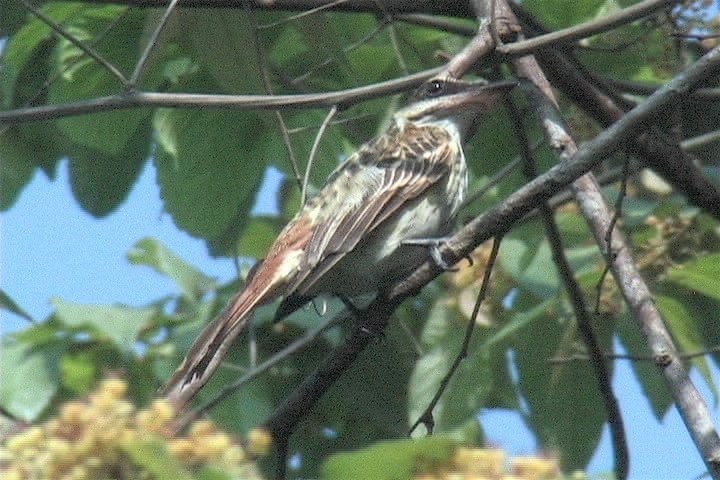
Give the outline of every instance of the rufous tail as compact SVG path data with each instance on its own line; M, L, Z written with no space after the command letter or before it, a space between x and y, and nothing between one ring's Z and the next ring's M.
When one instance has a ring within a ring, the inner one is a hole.
M169 401L177 411L182 410L205 384L221 364L228 350L236 338L245 328L255 308L265 303L273 298L272 284L259 285L251 281L247 288L235 296L228 304L222 313L207 326L193 344L183 361L160 391L160 395Z

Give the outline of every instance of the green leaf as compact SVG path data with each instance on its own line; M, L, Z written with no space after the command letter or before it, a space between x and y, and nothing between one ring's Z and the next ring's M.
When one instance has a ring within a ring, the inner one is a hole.
M102 34L102 39L95 47L99 54L127 75L132 71L138 57L139 47L136 40L142 33L144 16L138 11L126 12L127 8L118 6L107 6L85 10L83 15L76 16L65 24L66 31L81 41L92 42ZM57 68L63 73L49 88L49 103L67 103L121 93L124 87L118 78L67 40L61 39L57 46ZM66 117L57 122L61 131L74 141L86 147L111 155L117 155L124 151L140 126L148 119L151 113L149 109L126 109L87 115ZM144 88L152 89L158 86L162 78L160 73L145 76ZM107 26L122 15L124 19L107 32Z
M0 10L3 14L0 18L0 38L14 35L25 23L29 14L26 9L22 7L19 3L13 0L0 0Z
M543 240L537 249L532 251L524 241L513 238L505 238L499 254L503 265L511 274L516 281L524 288L532 292L540 298L545 298L557 294L559 283L548 242Z
M135 465L145 471L151 474L152 478L159 480L193 480L193 476L169 453L165 442L158 438L152 438L150 439L142 439L131 442L125 442L121 444L122 450L126 452Z
M178 12L181 25L190 36L198 61L202 63L215 81L226 93L259 93L263 91L262 74L258 66L258 58L255 46L256 39L253 34L253 27L250 17L243 8L236 9L191 9Z
M698 319L693 316L691 312L679 299L667 296L657 295L655 299L657 305L667 323L678 348L681 352L694 353L705 350L710 346L706 344ZM717 403L717 390L709 364L704 356L696 356L691 359L691 363L701 373L714 395Z
M65 346L54 344L35 347L23 343L4 341L0 349L0 404L3 410L20 419L30 422L35 421L48 405L57 391L60 377L60 362L65 350Z
M430 469L436 465L449 463L452 456L458 445L457 441L446 436L437 435L415 440L405 440L378 442L370 447L353 452L335 454L328 458L322 468L322 480L392 480L413 478L414 474L425 469Z
M699 259L671 269L667 273L668 279L672 282L682 286L691 291L698 292L716 300L720 300L720 254L704 255Z
M77 395L81 395L91 390L97 380L99 372L98 367L100 366L96 355L86 351L81 351L76 353L69 353L63 357L61 365L63 382L63 386Z
M261 180L266 165L265 159L252 156L254 144L261 141L264 133L255 115L232 111L196 110L177 110L161 109L156 112L154 121L160 147L155 159L158 172L158 178L166 208L178 226L192 234L207 239L212 239L222 234L239 212L249 212L252 207L254 194Z
M592 20L600 11L603 6L607 3L606 0L582 0L570 2L566 2L561 9L555 8L553 5L541 0L529 0L523 4L544 23L552 29L557 29L569 27L581 22Z
M91 332L96 334L101 338L106 337L120 349L129 353L134 351L135 343L140 332L151 325L158 314L157 309L137 309L128 307L114 306L86 305L68 302L58 298L53 298L51 302L55 308L57 318L63 323L69 327L82 329L89 328Z
M125 200L140 174L147 158L151 132L148 125L144 125L129 138L122 151L116 154L110 154L103 150L98 150L78 144L70 144L67 148L70 158L70 181L74 196L84 209L96 217L102 217L112 212Z
M449 432L469 422L476 422L476 415L482 407L494 407L511 408L517 405L505 358L505 345L499 348L489 340L489 328L477 325L468 350L468 355L461 363L433 412L437 432ZM431 309L422 334L423 343L428 346L415 364L408 388L408 420L412 425L425 410L440 387L442 381L460 352L468 322L441 298Z
M306 44L313 47L311 51L313 54L312 63L319 65L330 62L328 67L325 71L327 77L353 76L351 65L342 47L342 43L337 41L339 35L334 29L326 14L322 12L314 15L306 15L295 19L294 25L302 34Z
M179 286L186 298L193 300L197 300L210 290L216 287L215 282L171 251L157 239L145 238L138 241L128 253L128 260L135 265L145 265L170 278Z
M541 441L541 448L560 452L563 469L569 471L583 468L590 459L599 442L603 427L607 419L603 402L599 393L594 370L589 362L564 362L548 364L549 359L556 357L567 357L576 351L579 341L574 321L548 308L542 317L528 324L521 335L517 336L514 343L520 390L527 403L527 422ZM595 329L602 350L608 351L612 342L609 330L602 335Z
M278 218L263 216L261 217L255 217L250 219L239 240L237 251L237 255L258 259L264 257L277 236L282 226L279 223Z
M16 127L10 127L0 134L0 210L5 211L13 205L22 190L31 180L35 169L32 148L26 143Z
M661 374L656 365L650 361L632 361L630 363L636 378L649 402L656 419L660 422L673 404L673 399ZM641 334L637 325L628 315L624 315L617 321L619 338L628 354L650 358L651 353L647 347L647 343Z
M15 314L33 323L32 317L19 306L4 290L0 289L0 308Z
M54 33L50 27L40 19L32 17L22 28L9 38L2 53L3 67L0 71L0 90L4 95L4 105L8 108L18 104L11 101L15 96L15 88L23 88L22 84L16 84L17 76L20 72L29 67L35 72L41 65L31 63L31 59L36 55L36 50L45 42L53 38ZM72 17L88 7L80 3L52 2L42 6L41 11L55 22L62 25L67 19ZM44 81L44 75L35 80ZM12 2L16 8L19 4ZM24 8L19 7L21 11L25 12Z
M408 421L411 425L417 420L427 407L439 388L441 382L446 375L462 344L465 330L455 310L449 308L442 302L436 302L430 311L422 335L423 343L428 346L421 357L416 361L408 384ZM436 420L443 418L447 396L444 395L433 412ZM440 423L439 428L445 427ZM447 428L452 428L455 424Z

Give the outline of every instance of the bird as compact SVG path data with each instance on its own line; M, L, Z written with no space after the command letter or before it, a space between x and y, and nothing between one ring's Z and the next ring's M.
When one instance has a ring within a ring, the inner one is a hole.
M256 308L281 298L277 316L284 317L319 295L334 295L344 299L382 291L411 272L429 258L428 248L439 263L443 260L435 253L438 241L451 231L467 191L468 169L463 146L482 120L517 83L513 81L466 81L440 75L423 83L410 98L407 106L396 111L385 133L362 145L331 174L320 191L306 202L281 232L242 290L233 297L219 316L207 326L193 344L182 362L159 393L177 409L182 409L207 382L218 367L234 340L246 326Z

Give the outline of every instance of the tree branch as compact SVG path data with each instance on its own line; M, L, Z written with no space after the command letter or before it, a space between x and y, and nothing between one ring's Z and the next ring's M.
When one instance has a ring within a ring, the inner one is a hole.
M328 2L328 0L249 0L251 7L259 10L280 11L302 11L327 8L326 10L359 13L363 12L378 14L420 13L472 18L472 13L466 2L440 2L432 0L385 0L381 2L374 0L347 0L339 2ZM189 8L242 8L248 0L183 0L182 6ZM84 0L88 3L108 3L125 5L137 7L162 8L167 7L167 0Z
M720 191L703 173L696 165L691 155L681 149L679 145L670 143L666 137L652 129L637 136L630 144L629 149L675 188L686 196L689 202L701 208L720 220ZM554 50L544 50L538 56L541 63L551 76L554 85L591 115L605 127L622 118L625 110L631 107L626 101L618 105L615 98L605 94L578 69L578 62L565 53Z
M646 0L600 18L558 31L544 34L537 37L498 47L498 52L507 55L521 55L530 53L541 48L564 43L569 43L614 29L619 26L628 24L652 14L671 5L679 3L679 0Z
M540 204L539 209L542 215L548 240L551 248L553 259L571 301L581 336L591 357L599 392L602 396L607 414L615 456L615 474L620 479L627 478L629 467L629 455L622 416L617 400L613 391L610 374L602 356L602 350L597 341L581 288L576 281L571 267L565 255L560 232L553 218L553 213L547 201ZM513 60L512 65L519 77L529 78L539 88L526 90L532 109L540 112L546 138L562 160L563 154L568 155L576 152L577 148L564 121L557 110L557 102L547 79L533 56L525 56ZM536 177L537 173L519 115L514 115L517 134L520 140L522 154L525 161L524 171L528 179ZM488 15L488 9L495 5L500 11L494 13L510 22L517 23L517 19L504 0L479 2L478 7L480 15ZM511 102L508 102L511 109L516 110ZM523 32L518 34L522 41Z
M415 87L440 72L440 68L436 68L416 73L399 78L370 85L332 92L294 95L237 95L131 92L65 104L22 108L0 112L0 125L56 119L65 117L142 107L171 108L223 108L241 110L276 110L280 108L317 108L338 105L343 108L353 104L372 99L399 93Z

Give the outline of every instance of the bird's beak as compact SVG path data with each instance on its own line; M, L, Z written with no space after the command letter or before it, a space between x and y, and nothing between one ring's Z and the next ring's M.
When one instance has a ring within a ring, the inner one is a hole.
M507 94L518 85L518 81L503 81L489 84L473 83L468 83L464 89L453 94L443 97L441 102L437 104L437 114L458 112L464 110L472 110L478 112L488 112L494 109L498 101L502 96Z

